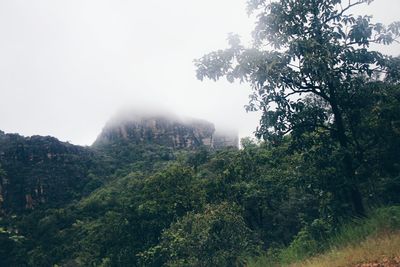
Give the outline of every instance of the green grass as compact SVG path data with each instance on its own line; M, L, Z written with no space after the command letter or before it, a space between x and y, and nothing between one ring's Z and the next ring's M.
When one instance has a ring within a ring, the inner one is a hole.
M355 219L343 225L338 232L327 239L319 242L308 237L307 232L300 233L296 239L289 247L280 250L270 251L264 255L257 258L248 260L247 267L291 266L342 266L346 262L350 262L350 258L354 255L354 262L362 261L363 257L368 261L381 255L382 257L391 255L383 255L381 252L388 251L388 253L394 249L400 249L400 206L393 206L384 208L375 209L368 214L367 218ZM317 265L324 262L328 265ZM332 260L336 258L336 263ZM341 258L342 262L337 262Z

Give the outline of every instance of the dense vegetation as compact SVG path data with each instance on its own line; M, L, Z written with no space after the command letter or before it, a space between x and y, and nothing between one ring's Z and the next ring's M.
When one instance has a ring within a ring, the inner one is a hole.
M93 164L109 164L109 177L100 179L90 178L103 182L92 193L56 208L40 206L31 211L19 212L2 217L1 240L1 264L5 266L52 266L56 264L66 266L223 266L241 265L248 258L261 254L263 250L274 251L295 244L313 244L323 240L339 229L342 222L354 215L351 201L340 182L343 175L340 146L322 130L312 135L307 134L302 137L310 147L306 150L298 151L292 137L288 136L277 146L267 142L256 143L250 139L242 140L243 149L229 148L216 151L206 147L193 150L173 150L152 145L130 147L125 144L115 145L92 151L100 155ZM372 87L374 97L365 99L365 104L360 110L364 115L358 127L363 128L365 137L362 141L375 140L365 152L357 170L364 204L368 207L399 204L400 178L400 132L398 127L400 120L400 87Z
M207 78L216 80L224 76L231 82L236 80L248 82L253 90L248 110L261 110L263 113L257 135L274 143L278 142L289 132L300 149L308 149L307 144L301 139L306 134L314 134L322 130L337 144L342 154L342 189L347 192L355 213L362 216L365 212L356 171L359 166L357 159L363 157L363 152L369 144L361 142L363 131L359 124L363 114L360 112L365 100L374 95L370 88L397 85L399 81L399 59L384 55L369 48L371 44L390 44L400 37L400 21L386 26L380 23L372 23L370 16L355 16L351 14L355 6L372 2L371 0L304 0L300 1L288 0L267 1L263 0L250 0L248 4L248 11L257 15L256 27L253 32L253 47L247 48L242 45L238 36L231 35L229 48L210 53L196 62L198 68L197 73L199 79Z
M287 0L271 1L254 0L249 3L250 11L257 12L259 20L255 32L255 48L245 49L235 36L231 40L231 48L212 53L197 61L199 77L238 79L249 82L256 91L248 108L263 110L263 116L257 133L263 140L242 139L242 149L228 148L216 150L206 147L191 149L177 149L157 144L130 143L120 139L103 146L83 148L59 142L55 139L37 137L25 139L16 135L1 134L0 193L8 186L7 176L19 178L13 190L7 192L9 206L1 205L0 236L0 266L242 266L247 262L284 263L321 252L320 248L329 248L333 236L343 232L343 224L357 217L365 218L370 210L378 206L395 206L400 204L400 109L399 60L368 49L370 43L391 43L399 34L400 23L385 27L380 24L372 24L369 17L355 18L345 13L351 7L368 1L349 1L349 7L340 7L340 0L306 1ZM37 181L47 187L54 199L48 199L40 204L29 206L13 201L13 196L30 190L40 198L41 188L36 186ZM398 206L390 216L391 229L398 229ZM266 41L275 46L275 51L263 51Z

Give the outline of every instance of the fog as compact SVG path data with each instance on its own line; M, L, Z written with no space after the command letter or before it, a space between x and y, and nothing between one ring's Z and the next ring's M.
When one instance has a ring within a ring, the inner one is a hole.
M214 82L208 81L201 82L196 79L193 60L208 52L226 47L226 39L229 32L236 32L248 42L253 20L246 15L245 0L212 0L192 1L176 0L164 1L158 0L138 1L116 0L112 1L94 0L38 0L34 1L4 0L0 2L0 130L28 135L51 135L74 144L91 145L107 121L121 109L135 109L165 111L182 116L209 120L219 128L237 128L241 136L251 135L258 122L258 114L245 112L243 106L248 103L249 86L242 84L231 84L225 81ZM399 19L400 1L390 0L376 0L373 4L358 11L364 14L373 14L376 19L386 23ZM382 49L385 53L397 54L400 49L398 45Z

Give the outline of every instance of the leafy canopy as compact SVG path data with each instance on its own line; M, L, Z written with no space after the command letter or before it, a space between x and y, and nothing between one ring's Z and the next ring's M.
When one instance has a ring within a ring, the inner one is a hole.
M325 128L341 137L344 144L346 127L345 114L351 107L352 101L367 83L383 81L397 84L399 75L399 60L369 49L371 44L392 44L400 35L400 22L395 22L387 26L380 23L372 23L372 16L354 16L350 12L355 6L372 3L372 0L278 0L274 1L258 0L249 0L248 5L248 12L257 16L257 20L253 34L253 48L245 48L237 35L230 35L229 40L230 48L210 53L196 61L197 77L201 80L205 78L216 80L224 76L231 82L237 80L250 83L253 90L247 110L262 110L263 114L257 134L265 139L276 140L289 132L294 135Z

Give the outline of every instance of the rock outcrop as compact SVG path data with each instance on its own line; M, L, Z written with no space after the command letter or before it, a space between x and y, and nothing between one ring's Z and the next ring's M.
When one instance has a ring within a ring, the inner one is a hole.
M143 115L124 115L111 120L103 129L102 132L92 146L97 147L117 142L127 142L137 144L146 144L150 143L175 148L173 149L190 148L195 148L201 146L206 146L214 148L220 148L229 146L238 147L238 138L237 134L220 134L216 133L214 125L207 121L196 119L180 119L176 116L172 116L152 114L147 114Z
M89 182L88 176L89 170L93 164L93 152L86 148L62 142L52 137L35 136L29 137L24 137L17 134L6 134L0 131L0 213L10 211L16 211L33 209L37 206L43 204L48 204L54 206L65 203L80 193L87 182Z

